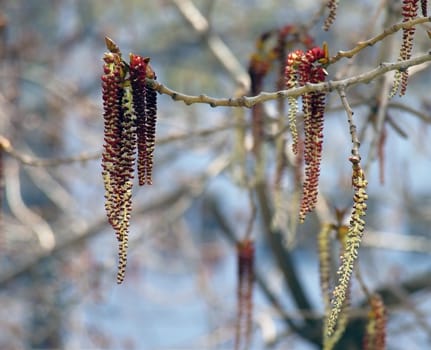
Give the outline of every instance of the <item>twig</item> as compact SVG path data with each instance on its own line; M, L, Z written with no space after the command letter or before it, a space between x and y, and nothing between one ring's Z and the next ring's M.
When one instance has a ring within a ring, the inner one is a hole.
M374 130L375 130L372 141L369 148L368 153L367 162L364 168L367 174L373 160L378 156L378 152L379 144L386 119L387 115L387 108L389 97L386 92L390 88L391 80L385 77L381 83L381 90L378 97L378 103L379 107L377 112L376 119L374 125ZM380 169L380 177L383 174L382 169ZM382 176L381 181L385 178Z
M431 239L423 235L417 235L409 232L408 235L391 232L375 231L371 231L368 229L363 241L364 246L377 249L393 250L397 251L413 253L431 254Z
M305 28L307 32L317 24L321 19L324 15L325 12L327 8L327 1L322 1L319 9L315 12L311 18L311 19L304 28Z
M26 228L35 234L43 251L50 251L55 246L56 242L55 234L53 232L49 224L38 214L27 207L22 198L18 164L14 161L9 161L6 165L4 171L6 195L6 198L12 213Z
M96 220L90 225L85 225L85 228L76 233L74 233L66 240L58 243L50 250L44 251L32 258L26 263L10 271L3 273L0 277L0 287L4 287L9 283L24 275L40 264L45 259L65 251L68 249L78 246L90 238L104 232L103 228L109 224L104 216ZM166 207L167 204L172 205L187 195L191 194L192 188L184 186L176 189L160 198L146 205L136 209L136 213L143 215L159 210L162 208Z
M203 137L208 136L215 133L239 127L246 128L251 124L247 123L230 123L222 124L222 125L190 131L183 133L168 135L164 137L160 137L156 142L157 145L164 145L173 142L185 140L189 140L194 137Z
M353 112L346 97L345 89L341 86L338 90L342 104L346 112L348 119L349 126L349 130L351 135L352 146L352 150L351 152L353 157L355 157L359 162L360 158L359 152L360 142L357 133L356 126L353 121Z
M372 46L378 42L381 41L388 36L393 34L402 29L410 28L422 23L431 22L431 17L422 17L406 22L402 22L394 25L386 29L378 35L370 39L363 41L358 42L356 46L352 49L347 51L340 51L334 56L329 59L329 63L332 64L338 61L342 58L350 58L354 56L365 48Z
M15 150L8 139L0 135L0 145L4 152L10 156L14 158L24 165L44 167L51 166L57 166L65 164L69 164L75 162L85 162L91 160L99 159L101 155L101 152L86 153L82 153L78 155L69 157L65 157L52 159L42 159L33 157L22 153Z
M372 297L372 293L366 284L362 275L362 273L359 264L357 264L354 269L356 280L358 281L360 288L361 286L362 291L366 297L366 298L370 299Z
M428 114L415 109L405 104L397 102L389 102L388 104L388 108L402 110L411 114L417 117L426 123L427 123L431 124L431 116Z
M19 161L22 164L35 167L53 167L68 164L75 162L79 162L83 163L89 161L101 159L101 151L87 152L83 152L74 156L44 159L20 152L13 147L8 139L1 135L0 136L0 149L5 153ZM168 144L172 142L180 141L185 139L189 140L194 137L203 137L233 128L238 127L246 127L250 124L244 123L227 123L222 125L188 132L169 135L165 137L160 137L156 142L157 145L161 145Z
M416 322L414 322L416 328L421 328L428 337L431 335L431 328L428 322L427 314L417 306L415 304L412 300L409 293L402 288L403 287L395 284L392 288L394 295L399 298L400 303L408 312L412 313L414 317Z
M311 84L287 90L282 90L274 92L263 92L255 96L250 97L244 96L237 98L215 98L203 94L196 96L183 94L173 90L154 80L147 79L147 84L162 94L169 95L174 101L182 101L187 105L198 103L208 104L212 107L245 107L250 108L259 103L286 97L298 97L309 92L330 92L341 87L345 88L362 83L368 83L380 76L388 72L396 70L406 70L407 68L431 61L431 52L429 52L408 60L391 63L382 63L376 68L364 73L346 79L324 82L326 83Z
M250 239L252 235L252 232L256 218L257 214L257 207L255 201L253 197L253 193L252 189L248 189L250 208L251 206L251 211L249 219L246 228L245 232L244 239Z

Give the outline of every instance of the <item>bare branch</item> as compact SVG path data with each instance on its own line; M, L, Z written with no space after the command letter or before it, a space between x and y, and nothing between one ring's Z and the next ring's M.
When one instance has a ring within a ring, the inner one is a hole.
M49 224L39 215L28 207L24 202L21 195L21 188L18 164L14 161L10 161L5 167L5 181L6 197L12 214L29 230L35 234L43 251L50 251L55 246L56 242L55 236Z
M174 101L182 101L187 105L198 103L208 104L212 107L217 107L221 106L228 107L244 107L251 108L256 104L287 97L299 97L305 93L321 91L330 92L341 87L345 88L362 83L368 83L380 76L388 72L396 70L406 70L407 68L431 61L431 51L411 59L394 63L382 63L376 68L364 73L346 79L324 82L326 83L311 84L287 90L282 90L274 92L263 92L258 95L250 97L244 96L237 98L215 98L203 94L196 96L183 94L173 90L154 80L147 79L147 83L161 94L169 95Z
M104 232L103 229L108 223L104 215L103 217L95 220L90 225L86 225L76 233L70 234L68 239L57 243L51 249L43 251L36 256L29 259L29 261L21 266L16 267L11 271L7 271L0 276L0 286L4 286L20 277L24 275L40 264L44 259L64 252L81 244L90 238ZM185 186L173 190L173 191L161 197L157 200L151 203L136 209L136 213L143 215L159 210L167 205L167 204L172 205L185 196L190 194L191 188Z
M101 151L87 152L83 152L74 156L66 157L43 159L32 155L21 153L23 152L17 150L13 147L8 139L1 135L0 136L0 148L2 151L18 161L22 164L35 167L53 167L78 162L84 163L88 161L99 160L101 156ZM184 140L189 140L194 137L204 137L236 127L247 127L250 125L246 123L227 123L221 125L192 131L184 133L177 133L156 139L156 145L163 145Z
M206 42L211 51L229 73L234 77L235 81L247 91L250 89L250 79L248 74L229 48L217 34L210 33L210 26L207 20L191 0L172 0L172 2L183 16L192 26L195 31L203 36L205 36Z
M352 49L347 51L339 51L334 57L330 58L329 63L331 64L336 62L342 58L350 58L354 56L364 49L364 48L372 46L378 42L383 40L388 36L393 34L402 29L411 28L417 25L422 23L431 22L431 17L421 17L410 21L398 23L386 29L378 35L370 39L363 41L358 42L356 46Z
M0 136L0 145L4 152L10 156L14 158L24 165L44 167L51 166L57 166L70 163L77 162L85 162L91 160L99 159L101 155L101 152L83 153L75 156L58 158L52 159L41 159L30 156L17 151L13 147L8 139L1 135Z
M349 128L351 136L352 146L352 156L357 157L355 158L360 159L359 151L360 143L357 133L357 130L355 125L353 122L353 111L348 102L344 88L340 87L339 92L340 98L348 117Z
M388 107L392 109L396 109L404 111L409 113L417 117L426 123L431 123L431 116L427 113L422 112L407 105L402 103L396 102L388 102Z

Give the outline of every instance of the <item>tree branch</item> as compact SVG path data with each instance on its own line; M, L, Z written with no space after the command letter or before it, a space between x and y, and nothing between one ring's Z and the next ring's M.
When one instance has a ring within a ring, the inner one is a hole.
M27 262L11 271L4 273L0 276L0 289L19 278L38 266L45 259L58 254L81 244L90 238L103 232L103 228L109 224L105 217L104 217L94 221L91 225L80 231L71 235L72 237L55 245L52 249L43 251L31 259ZM154 201L136 210L138 214L144 215L164 208L167 204L172 205L179 200L190 193L191 188L185 187L181 187Z
M401 110L407 112L412 115L417 117L424 122L427 123L431 124L431 116L427 113L422 112L405 104L397 102L389 102L388 104L388 108Z
M286 97L298 97L309 92L330 92L341 87L345 88L362 83L366 84L388 72L396 70L405 70L410 67L431 61L431 52L429 52L408 60L391 63L382 63L376 68L364 73L346 79L324 82L326 83L311 84L287 90L282 90L274 92L263 92L255 96L250 97L244 96L237 98L215 98L203 94L196 96L183 94L173 90L154 80L147 79L147 84L161 94L167 95L176 101L182 101L187 105L198 103L208 104L212 107L245 107L250 108L259 103Z
M182 101L187 105L198 103L208 104L212 107L244 107L251 108L256 104L287 97L298 97L308 92L315 92L319 91L330 92L336 89L346 89L347 87L361 83L369 83L374 79L388 72L395 70L405 70L410 67L419 65L431 61L431 51L411 59L394 63L382 63L376 68L367 72L345 79L316 84L307 84L301 87L273 92L263 92L255 96L250 97L244 96L237 98L216 98L201 94L197 96L187 95L173 90L154 80L147 79L147 84L152 87L161 94L169 95L174 101ZM55 166L77 162L83 162L100 158L101 152L85 152L75 156L58 158L59 159L39 159L22 154L14 149L11 145L9 140L0 135L0 145L3 151L18 160L23 164L33 166ZM207 129L202 135L206 135L209 133Z
M288 288L298 309L308 312L312 312L313 308L306 292L300 280L297 269L295 265L294 260L290 253L285 247L283 235L279 230L272 228L273 213L268 196L268 191L265 183L261 182L256 185L255 189L262 219L262 228L273 253L276 261L285 280L286 285ZM320 339L320 326L316 328L316 320L304 319L305 322L310 330L318 332L318 334L309 334L309 339L316 339L316 337Z
M360 143L357 133L357 129L356 126L353 121L353 111L348 101L346 95L345 90L342 86L338 90L342 104L346 112L348 120L350 135L351 133L352 151L351 149L352 156L356 157L359 161L360 157L359 151Z
M74 156L53 158L40 158L24 153L15 149L7 138L1 135L0 136L0 149L4 152L24 165L36 167L53 167L68 164L75 162L86 162L100 159L101 155L101 151L87 152L83 152ZM185 133L175 133L156 139L156 145L163 145L184 140L189 140L194 137L204 137L233 128L240 127L248 127L249 123L227 123L222 125L190 131Z
M82 153L75 156L58 158L52 159L42 159L33 157L22 153L18 151L13 147L8 139L1 135L0 136L0 146L5 153L14 158L24 165L44 167L51 166L58 166L64 164L68 164L74 162L86 162L84 161L99 159L101 155L101 152Z
M332 64L338 61L342 58L350 58L357 54L365 48L372 46L378 42L383 40L388 36L393 34L402 29L412 28L417 25L422 23L431 22L431 17L421 17L406 22L402 22L394 25L386 29L381 33L374 37L365 41L358 42L356 46L352 49L347 51L340 51L334 56L330 58L329 63Z
M172 0L172 2L183 16L191 25L196 32L205 37L206 42L211 51L223 66L232 76L238 84L248 91L250 86L250 78L249 76L240 63L229 48L217 34L210 33L210 26L208 21L191 0Z

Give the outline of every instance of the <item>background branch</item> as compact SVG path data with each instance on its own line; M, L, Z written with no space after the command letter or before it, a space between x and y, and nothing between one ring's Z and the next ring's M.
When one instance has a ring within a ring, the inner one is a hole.
M229 48L219 36L211 32L209 22L194 4L191 0L172 0L172 2L177 8L181 14L188 22L197 33L201 35L211 51L221 64L240 86L244 91L248 91L250 88L250 77L241 64Z

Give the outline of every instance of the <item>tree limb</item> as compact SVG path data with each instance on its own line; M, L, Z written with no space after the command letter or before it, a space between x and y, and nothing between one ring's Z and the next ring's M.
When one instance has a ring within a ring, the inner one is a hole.
M358 42L356 46L352 49L347 51L338 51L338 53L329 60L330 64L334 63L338 61L342 58L350 58L354 56L364 49L364 48L372 46L378 42L383 40L388 36L393 34L402 29L411 28L419 24L426 23L431 21L431 17L420 17L409 21L396 24L384 30L383 32L372 38L367 40Z
M250 80L249 76L240 63L229 48L218 35L210 32L210 26L208 21L191 0L172 0L172 3L176 6L180 13L191 25L195 31L204 37L207 44L213 54L227 71L244 90L248 92L250 85Z
M263 92L255 96L250 97L244 96L237 98L217 98L208 96L203 94L196 96L184 94L173 90L154 80L147 79L147 83L153 88L161 94L167 95L176 101L182 101L187 105L198 103L208 104L212 107L244 107L251 108L256 104L287 97L298 97L309 92L330 92L341 87L345 88L362 83L367 84L378 77L383 75L388 72L396 70L405 70L410 67L431 61L431 51L427 53L408 60L391 63L381 63L378 67L366 72L346 79L330 81L316 84L307 84L303 86L286 90L282 90L274 92Z
M23 276L38 266L41 262L50 257L58 254L81 244L88 239L102 232L102 230L108 223L105 217L103 217L95 221L89 226L77 233L65 236L71 236L71 238L56 244L52 249L44 251L31 259L21 266L9 272L3 273L0 277L0 289L6 286L18 278ZM156 210L159 210L167 205L172 205L192 190L187 187L181 187L150 203L136 210L137 214L147 214Z

